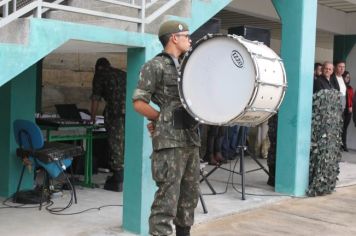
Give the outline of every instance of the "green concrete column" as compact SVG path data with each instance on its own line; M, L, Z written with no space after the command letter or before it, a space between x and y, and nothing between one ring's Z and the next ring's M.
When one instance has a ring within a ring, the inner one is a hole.
M334 44L333 57L334 61L342 60L346 61L346 59L349 54L354 46L356 42L356 35L339 35L334 37Z
M148 219L153 198L156 188L151 175L151 162L150 157L152 150L152 142L146 127L147 120L134 111L132 104L132 94L137 85L140 69L143 64L162 50L156 38L154 39L146 39L152 41L154 46L150 46L145 48L133 48L128 50L127 57L128 64L127 71L127 86L126 115L125 138L125 165L124 188L123 229L142 235L148 235Z
M316 20L317 16L317 0L272 0L273 3L281 19L282 25L282 34L281 57L283 58L287 75L288 85L286 96L279 112L278 127L277 150L276 179L276 183L275 188L277 192L300 196L304 195L308 186L309 168L310 137L311 127L312 92L313 84L313 67L315 55Z
M14 154L17 147L14 137L12 124L14 120L21 118L22 119L26 119L34 121L35 106L36 100L36 82L37 72L36 65L33 65L9 82L0 87L0 108L1 106L0 128L0 196L7 197L16 191L16 189L19 179L22 166L21 160ZM33 174L26 170L22 185L22 189L28 189L32 188L33 180Z

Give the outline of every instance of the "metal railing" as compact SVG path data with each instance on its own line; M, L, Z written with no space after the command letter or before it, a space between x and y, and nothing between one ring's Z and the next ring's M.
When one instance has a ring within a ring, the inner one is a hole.
M129 22L138 24L138 32L145 32L145 24L149 24L181 0L169 0L159 8L153 12L150 16L146 16L146 10L154 5L159 0L142 0L138 1L132 0L128 1L112 0L96 0L94 1L113 4L113 6L120 6L127 7L138 10L138 17L131 17L110 13L71 6L67 5L65 0L0 0L0 14L2 14L0 20L0 28L21 17L31 17L42 18L44 13L51 9L64 11L111 19Z

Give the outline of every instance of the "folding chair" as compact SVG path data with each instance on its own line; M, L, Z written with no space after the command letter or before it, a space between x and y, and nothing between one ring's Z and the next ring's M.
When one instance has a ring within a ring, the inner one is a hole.
M22 158L23 162L30 163L34 166L34 169L40 168L44 170L42 189L40 199L40 205L39 210L41 210L43 201L45 197L45 191L49 189L49 180L58 178L64 176L74 195L75 203L77 203L76 192L74 187L71 183L64 170L70 166L72 162L73 156L81 155L83 152L82 148L74 145L55 142L44 142L42 133L39 127L33 122L26 120L15 120L13 124L13 128L16 141L19 146L16 151L17 156ZM15 202L19 193L23 176L26 166L24 165L22 169L16 192L13 199Z

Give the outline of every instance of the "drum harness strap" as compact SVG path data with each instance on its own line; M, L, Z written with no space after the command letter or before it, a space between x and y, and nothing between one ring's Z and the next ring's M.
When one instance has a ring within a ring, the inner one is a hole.
M199 123L187 112L185 108L182 105L178 107L173 111L173 125L174 129L195 129L198 127ZM180 70L180 66L179 59L174 57L169 54L163 52L156 55L159 56L169 58L174 64L178 72Z

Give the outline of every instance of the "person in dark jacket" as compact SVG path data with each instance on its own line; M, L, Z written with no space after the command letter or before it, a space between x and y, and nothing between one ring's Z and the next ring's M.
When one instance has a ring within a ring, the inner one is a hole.
M341 102L343 110L345 108L346 100L346 86L342 75L344 74L346 66L345 63L345 61L339 60L334 63L334 72L332 76L331 77L330 81L334 88L340 92L341 94Z
M323 89L335 89L335 87L331 81L331 75L332 77L334 67L332 63L327 61L325 62L324 62L322 70L322 75L316 79L314 80L313 93L317 93L319 91Z

